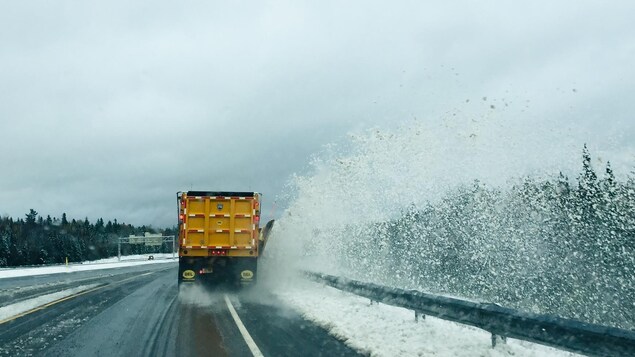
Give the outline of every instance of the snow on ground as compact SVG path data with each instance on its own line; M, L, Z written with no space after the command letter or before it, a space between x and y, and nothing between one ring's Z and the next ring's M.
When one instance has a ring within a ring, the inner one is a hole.
M17 303L2 307L0 307L0 323L9 318L23 313L52 302L72 295L84 291L91 289L99 285L100 284L90 284L88 285L84 285L73 288L52 293L21 301Z
M77 262L69 265L44 266L40 267L12 268L0 269L0 279L7 278L19 277L37 275L43 275L61 273L69 273L81 271L108 269L148 264L156 264L177 262L177 259L172 259L172 253L161 253L157 254L149 254L122 256L119 262L117 257L113 257L94 261L89 261L78 264ZM153 256L155 260L148 260L149 255Z
M541 356L559 357L579 355L524 341L508 339L506 344L499 343L495 348L491 348L491 334L483 330L468 326L427 316L424 320L414 321L414 311L382 304L371 304L368 299L315 283L306 283L280 290L276 294L283 300L298 310L307 319L323 327L336 337L344 341L352 348L371 356L483 356L492 357L515 356Z

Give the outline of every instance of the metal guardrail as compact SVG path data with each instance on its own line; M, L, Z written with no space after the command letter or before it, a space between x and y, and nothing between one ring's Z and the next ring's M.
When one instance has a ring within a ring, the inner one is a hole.
M537 343L592 356L635 356L635 331L626 330L582 322L549 315L541 315L502 307L494 304L465 301L459 299L435 295L412 290L405 290L387 287L314 272L304 272L310 279L324 283L335 288L390 305L415 310L415 316L428 315L476 327L492 333L492 345L495 346L498 335L504 339L508 337Z

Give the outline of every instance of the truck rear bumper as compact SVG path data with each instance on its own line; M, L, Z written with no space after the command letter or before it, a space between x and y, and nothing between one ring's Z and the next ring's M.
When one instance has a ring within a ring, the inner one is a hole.
M186 283L196 283L208 285L217 285L221 284L238 285L251 285L256 282L257 274L257 258L241 257L181 257L179 260L179 272L178 278L179 284Z

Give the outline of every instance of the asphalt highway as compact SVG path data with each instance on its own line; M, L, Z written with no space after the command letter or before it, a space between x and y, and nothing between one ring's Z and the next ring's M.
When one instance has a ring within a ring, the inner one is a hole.
M358 356L357 353L319 327L305 320L290 307L285 306L270 293L257 288L246 291L209 291L194 287L179 290L177 286L177 269L175 264L154 264L150 265L108 270L0 280L0 306L5 306L24 299L78 286L91 284L91 290L53 303L19 317L0 323L0 356L316 356Z

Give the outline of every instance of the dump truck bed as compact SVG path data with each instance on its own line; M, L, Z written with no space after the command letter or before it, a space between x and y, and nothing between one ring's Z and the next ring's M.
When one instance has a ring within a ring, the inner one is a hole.
M182 222L180 236L180 256L211 256L215 255L238 256L258 256L258 232L260 216L260 194L253 192L242 192L188 191L180 195L180 218Z
M269 222L261 232L259 228L260 218L260 194L255 192L197 191L177 192L179 216L179 284L203 283L212 286L226 283L244 285L253 285L257 278L258 258L264 250L273 222Z

